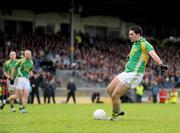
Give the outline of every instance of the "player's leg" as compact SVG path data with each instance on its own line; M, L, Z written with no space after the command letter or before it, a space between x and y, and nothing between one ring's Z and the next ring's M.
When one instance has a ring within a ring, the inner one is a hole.
M16 112L16 110L14 106L14 100L17 98L15 94L14 95L14 91L11 87L11 89L9 89L9 97L5 100L4 101L1 107L0 107L2 110L5 106L8 101L9 103L11 108L11 112Z
M26 113L27 112L25 107L28 101L30 87L30 83L28 79L26 78L22 78L22 87L23 85L22 94L22 103L23 109L21 111L22 113Z
M27 89L23 89L22 92L22 96L23 100L22 98L23 105L26 105L28 100L29 94L29 90Z
M22 82L21 84L22 80L21 77L17 77L19 78L16 78L16 83L15 81L16 85L15 84L16 88L16 93L15 91L16 100L18 101L19 105L19 110L23 109L22 108L22 92L21 92L23 87L22 86Z
M26 113L27 112L25 107L28 101L29 94L29 90L27 89L22 89L22 96L21 94L22 102L22 107L21 111L22 113Z
M121 108L121 104L120 97L124 95L126 92L127 94L127 92L129 88L127 85L120 81L119 82L119 83L115 88L113 92L111 97L112 101L113 110L112 117L115 118L119 115L120 115L120 112L122 115Z
M113 92L115 88L119 82L118 78L116 76L109 84L106 89L106 91L109 95L111 97Z
M22 108L22 91L21 93L22 90L21 89L17 89L15 94L17 101L18 99L19 106L19 110L23 109Z
M19 109L22 113L23 112L24 106L24 101L23 94L24 96L23 92L24 87L25 89L24 85L25 87L25 82L23 77L19 77L17 81L17 88L16 95L18 98L20 105Z
M16 112L16 110L14 106L14 101L16 98L15 94L14 96L14 91L15 90L11 89L9 91L10 96L7 98L7 102L8 100L11 108L11 112Z

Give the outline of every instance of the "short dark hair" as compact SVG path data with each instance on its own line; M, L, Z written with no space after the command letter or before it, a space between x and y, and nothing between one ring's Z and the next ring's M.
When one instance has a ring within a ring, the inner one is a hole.
M140 34L141 37L143 35L143 31L141 27L137 25L133 25L135 26L132 26L128 29L133 31L137 34Z

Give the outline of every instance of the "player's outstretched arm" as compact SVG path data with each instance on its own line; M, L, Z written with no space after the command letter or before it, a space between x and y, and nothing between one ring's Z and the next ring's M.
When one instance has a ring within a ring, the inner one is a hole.
M151 50L149 53L149 54L153 59L160 67L163 73L165 71L168 69L168 65L163 64L162 60L160 58L154 50Z

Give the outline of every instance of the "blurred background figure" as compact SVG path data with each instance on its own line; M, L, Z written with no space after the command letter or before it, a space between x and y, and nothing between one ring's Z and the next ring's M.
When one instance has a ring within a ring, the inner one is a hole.
M55 95L57 84L54 76L52 75L51 79L49 83L50 97L51 97L54 104L56 103L55 96Z
M177 103L178 93L176 89L174 87L171 92L170 90L169 99L169 103L173 103L173 104Z
M7 81L4 75L1 74L0 77L0 99L1 103L4 103L4 100L7 99L8 95L8 88L6 83Z
M166 89L162 88L161 88L159 92L159 102L162 103L167 103L168 99L168 93Z
M55 98L55 93L57 85L55 78L55 77L52 73L48 72L44 72L42 77L43 81L42 89L43 91L44 102L45 104L47 103L51 103L51 97L54 104L56 103Z
M44 100L44 104L49 103L50 105L50 87L49 82L46 78L46 80L43 86L43 94Z
M144 88L142 84L139 84L136 88L136 101L137 103L141 103L142 101L142 97L144 93Z
M42 82L42 78L41 78L40 74L39 74L35 72L32 72L35 74L30 78L30 82L32 90L31 94L30 103L32 103L33 105L34 101L34 97L36 94L38 104L41 104L39 91L40 83Z
M69 83L68 81L67 88L67 98L66 102L67 104L71 96L73 99L74 103L76 103L75 93L76 89L76 84L75 84L73 79L71 78Z
M135 97L134 93L136 93L132 90L129 90L126 94L121 97L120 99L122 103L131 103L135 102L136 99L133 97Z
M100 103L100 92L96 90L96 91L92 93L91 98L92 103Z
M173 82L172 79L173 78L167 77L166 77L164 81L164 85L163 83L165 89L171 89L175 87Z
M159 91L159 87L157 81L156 80L152 80L151 83L150 90L151 88L152 99L153 103L156 103L157 101L157 96Z

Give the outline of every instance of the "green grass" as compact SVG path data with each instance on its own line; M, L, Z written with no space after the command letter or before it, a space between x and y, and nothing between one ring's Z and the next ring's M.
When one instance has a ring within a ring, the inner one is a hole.
M99 108L106 110L107 114L110 115L111 113L111 104L57 104L55 105L51 104L49 105L27 105L28 112L27 114L23 114L18 111L15 113L11 113L9 110L9 106L6 106L4 110L0 111L0 133L180 133L180 105L176 104L123 104L123 108L126 113L126 115L117 121L106 121L94 120L92 116L93 112L94 111Z

